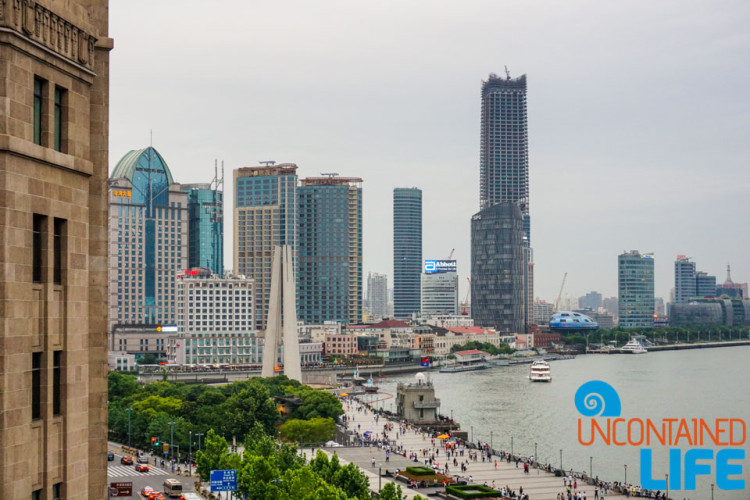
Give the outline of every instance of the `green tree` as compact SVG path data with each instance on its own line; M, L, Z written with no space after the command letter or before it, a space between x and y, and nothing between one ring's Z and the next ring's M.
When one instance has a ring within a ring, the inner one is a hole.
M332 418L313 418L309 420L290 419L280 426L280 432L283 437L290 441L302 444L316 444L323 443L331 439L335 433L336 429L336 425Z
M404 495L400 485L396 485L392 482L387 482L385 486L381 489L380 494L380 500L406 500L406 496Z
M133 403L131 406L134 410L152 417L154 417L159 413L171 415L177 414L180 410L182 405L182 401L173 397L164 397L152 395L140 401Z
M205 436L205 445L203 450L197 452L196 457L196 470L203 481L209 480L211 470L219 470L227 468L228 462L228 444L225 438L216 434L211 428Z
M298 396L302 401L302 405L291 414L291 418L307 420L318 417L327 418L331 418L337 420L344 412L341 402L336 396L330 393L305 387L294 389L290 395Z
M118 401L119 400L134 397L140 392L141 388L135 376L123 374L115 371L110 371L108 374L108 398L110 402Z
M268 389L257 381L246 385L241 391L231 395L221 406L223 413L221 424L225 434L232 436L245 436L250 430L256 421L262 425L266 433L272 434L276 423L279 418L279 414L274 403L270 398Z
M322 478L316 475L309 467L287 471L283 478L281 483L283 490L282 500L348 500L347 494L336 486L325 482Z
M348 497L364 500L369 498L369 481L361 469L351 462L334 473L332 483L345 492Z

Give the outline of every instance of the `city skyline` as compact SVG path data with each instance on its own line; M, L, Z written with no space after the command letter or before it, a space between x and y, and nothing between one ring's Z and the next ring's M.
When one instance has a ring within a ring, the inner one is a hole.
M748 281L750 264L744 256L750 236L733 230L750 214L750 202L743 195L750 183L742 168L748 153L748 91L742 83L750 71L744 64L750 44L744 34L750 10L744 3L724 1L720 10L710 2L614 5L578 2L538 9L520 3L500 6L479 1L459 6L441 4L401 6L395 19L387 5L336 5L324 20L317 7L297 2L296 8L229 2L206 9L196 2L133 3L111 5L112 31L118 45L112 61L111 162L147 141L153 129L153 145L170 160L170 167L185 184L212 178L214 159L224 160L228 170L255 165L261 160L297 163L302 177L338 170L369 179L363 203L363 272L391 273L391 194L393 187L415 185L424 191L424 255L445 255L454 247L463 298L470 267L470 216L477 211L479 105L480 81L491 73L529 76L529 124L536 296L554 301L564 273L568 272L564 295L578 296L595 289L610 297L617 293L617 254L636 247L655 252L656 295L669 298L675 255L688 254L710 275L722 276L728 262L737 281ZM304 48L272 35L294 25ZM225 262L232 262L231 219L226 217ZM596 238L560 238L561 233L593 232ZM513 17L515 22L498 31L493 19ZM260 21L247 31L246 18ZM179 7L181 23L170 22ZM159 74L159 79L144 79L141 74ZM148 6L148 17L134 15ZM234 195L226 186L227 203Z

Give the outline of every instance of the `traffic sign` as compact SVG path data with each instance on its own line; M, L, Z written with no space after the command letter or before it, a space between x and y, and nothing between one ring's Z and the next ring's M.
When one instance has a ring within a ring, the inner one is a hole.
M237 484L237 470L212 470L210 473L210 491L214 492L229 491L235 491L238 489Z
M110 485L110 497L128 497L132 496L133 486L133 482L111 482Z

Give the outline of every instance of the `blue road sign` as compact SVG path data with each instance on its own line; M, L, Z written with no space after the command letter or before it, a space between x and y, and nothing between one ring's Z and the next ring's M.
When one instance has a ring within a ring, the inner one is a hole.
M237 491L237 470L212 470L210 473L210 489L212 492L233 491Z

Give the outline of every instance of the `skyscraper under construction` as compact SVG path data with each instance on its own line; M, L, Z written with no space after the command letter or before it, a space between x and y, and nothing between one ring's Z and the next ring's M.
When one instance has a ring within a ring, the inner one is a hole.
M533 254L530 244L528 129L527 124L527 93L526 74L512 79L506 68L506 78L491 74L487 80L482 82L480 159L480 212L473 217L473 221L487 219L485 211L500 204L515 204L521 212L523 233L522 238L523 252L516 253L511 268L522 271L522 280L512 280L515 285L523 288L503 295L503 300L516 302L521 296L522 304L509 304L505 307L492 307L496 311L512 311L516 314L522 314L522 318L496 318L489 324L520 325L523 330L531 321L533 298ZM492 224L472 227L472 259L479 258L486 253L476 251L475 246L481 241L487 241L496 237L485 233L507 230ZM475 300L483 294L474 291L478 276L472 276L472 310L486 322L493 315L481 309L486 306ZM493 263L498 264L507 261L495 259L487 262L472 262L472 270L481 269L495 276L502 276L508 269L492 269ZM498 241L504 238L498 234Z

